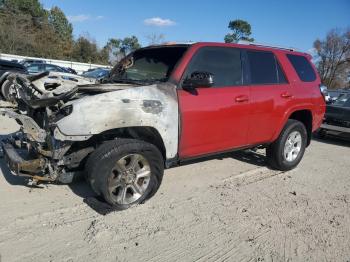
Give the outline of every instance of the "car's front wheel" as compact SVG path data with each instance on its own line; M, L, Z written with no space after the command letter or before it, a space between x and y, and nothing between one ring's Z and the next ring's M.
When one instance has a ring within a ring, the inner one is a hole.
M306 146L307 140L307 132L304 124L297 120L289 119L286 124L279 136L277 140L267 147L266 152L267 158L269 163L273 168L284 171L290 170L294 168L298 165L302 158L304 154Z
M98 194L104 197L107 202L119 210L127 209L133 205L141 203L154 195L158 189L162 180L164 170L163 157L159 150L153 145L142 141L131 139L118 139L103 144L95 150L89 158L86 166L87 172L87 177L94 191Z

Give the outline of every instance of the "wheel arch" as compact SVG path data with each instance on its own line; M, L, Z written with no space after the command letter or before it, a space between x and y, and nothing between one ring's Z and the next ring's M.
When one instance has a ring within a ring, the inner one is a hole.
M312 135L312 128L313 118L311 110L305 109L301 110L298 110L291 113L288 119L293 119L301 122L305 126L307 133L307 147L310 144Z
M115 139L120 138L128 138L141 140L147 142L156 146L161 153L165 162L166 158L166 147L162 137L156 128L149 126L134 126L132 127L124 127L112 129L103 132L99 134L94 135L89 139L98 143Z
M310 144L312 135L312 127L313 119L312 110L308 108L300 108L289 111L285 115L285 116L280 125L279 128L274 135L272 141L275 141L279 136L284 127L289 119L293 119L302 122L305 127L307 131L307 146Z

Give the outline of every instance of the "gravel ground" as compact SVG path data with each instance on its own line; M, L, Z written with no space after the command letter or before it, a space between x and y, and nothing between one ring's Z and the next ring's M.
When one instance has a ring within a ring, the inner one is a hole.
M250 152L229 154L167 170L161 187L156 196L146 203L122 212L114 212L98 200L83 181L72 185L44 185L40 188L30 188L23 179L10 174L0 157L0 262L15 261L126 261L350 261L350 143L332 139L321 141L313 141L300 165L294 170L287 172L272 171L265 166L264 154ZM16 131L17 125L12 121L0 116L0 134L4 135Z

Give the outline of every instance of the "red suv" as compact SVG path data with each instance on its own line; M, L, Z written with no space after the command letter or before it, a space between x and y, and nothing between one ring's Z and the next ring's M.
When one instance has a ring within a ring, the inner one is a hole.
M16 88L19 108L16 112L8 111L3 113L22 123L22 135L4 143L3 148L9 166L13 173L31 178L35 181L57 181L65 183L71 182L74 176L83 172L96 193L103 196L109 203L119 209L124 209L150 198L159 188L165 167L175 166L186 160L223 152L265 146L269 163L274 169L289 170L297 166L310 142L312 132L320 127L325 110L325 102L320 90L320 79L310 60L310 55L289 49L249 44L197 43L153 46L137 50L121 61L111 72L110 76L102 85L80 86L68 90L59 88L39 94L30 90L35 88L35 80L30 84L19 76L13 77ZM23 159L17 152L18 147L29 148L31 159Z

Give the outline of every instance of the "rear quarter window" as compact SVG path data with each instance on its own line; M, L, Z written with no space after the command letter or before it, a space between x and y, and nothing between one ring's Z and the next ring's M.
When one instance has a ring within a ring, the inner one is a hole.
M311 65L309 61L306 57L298 55L295 55L287 54L287 57L291 63L298 75L301 81L306 82L311 82L316 80L316 74Z

